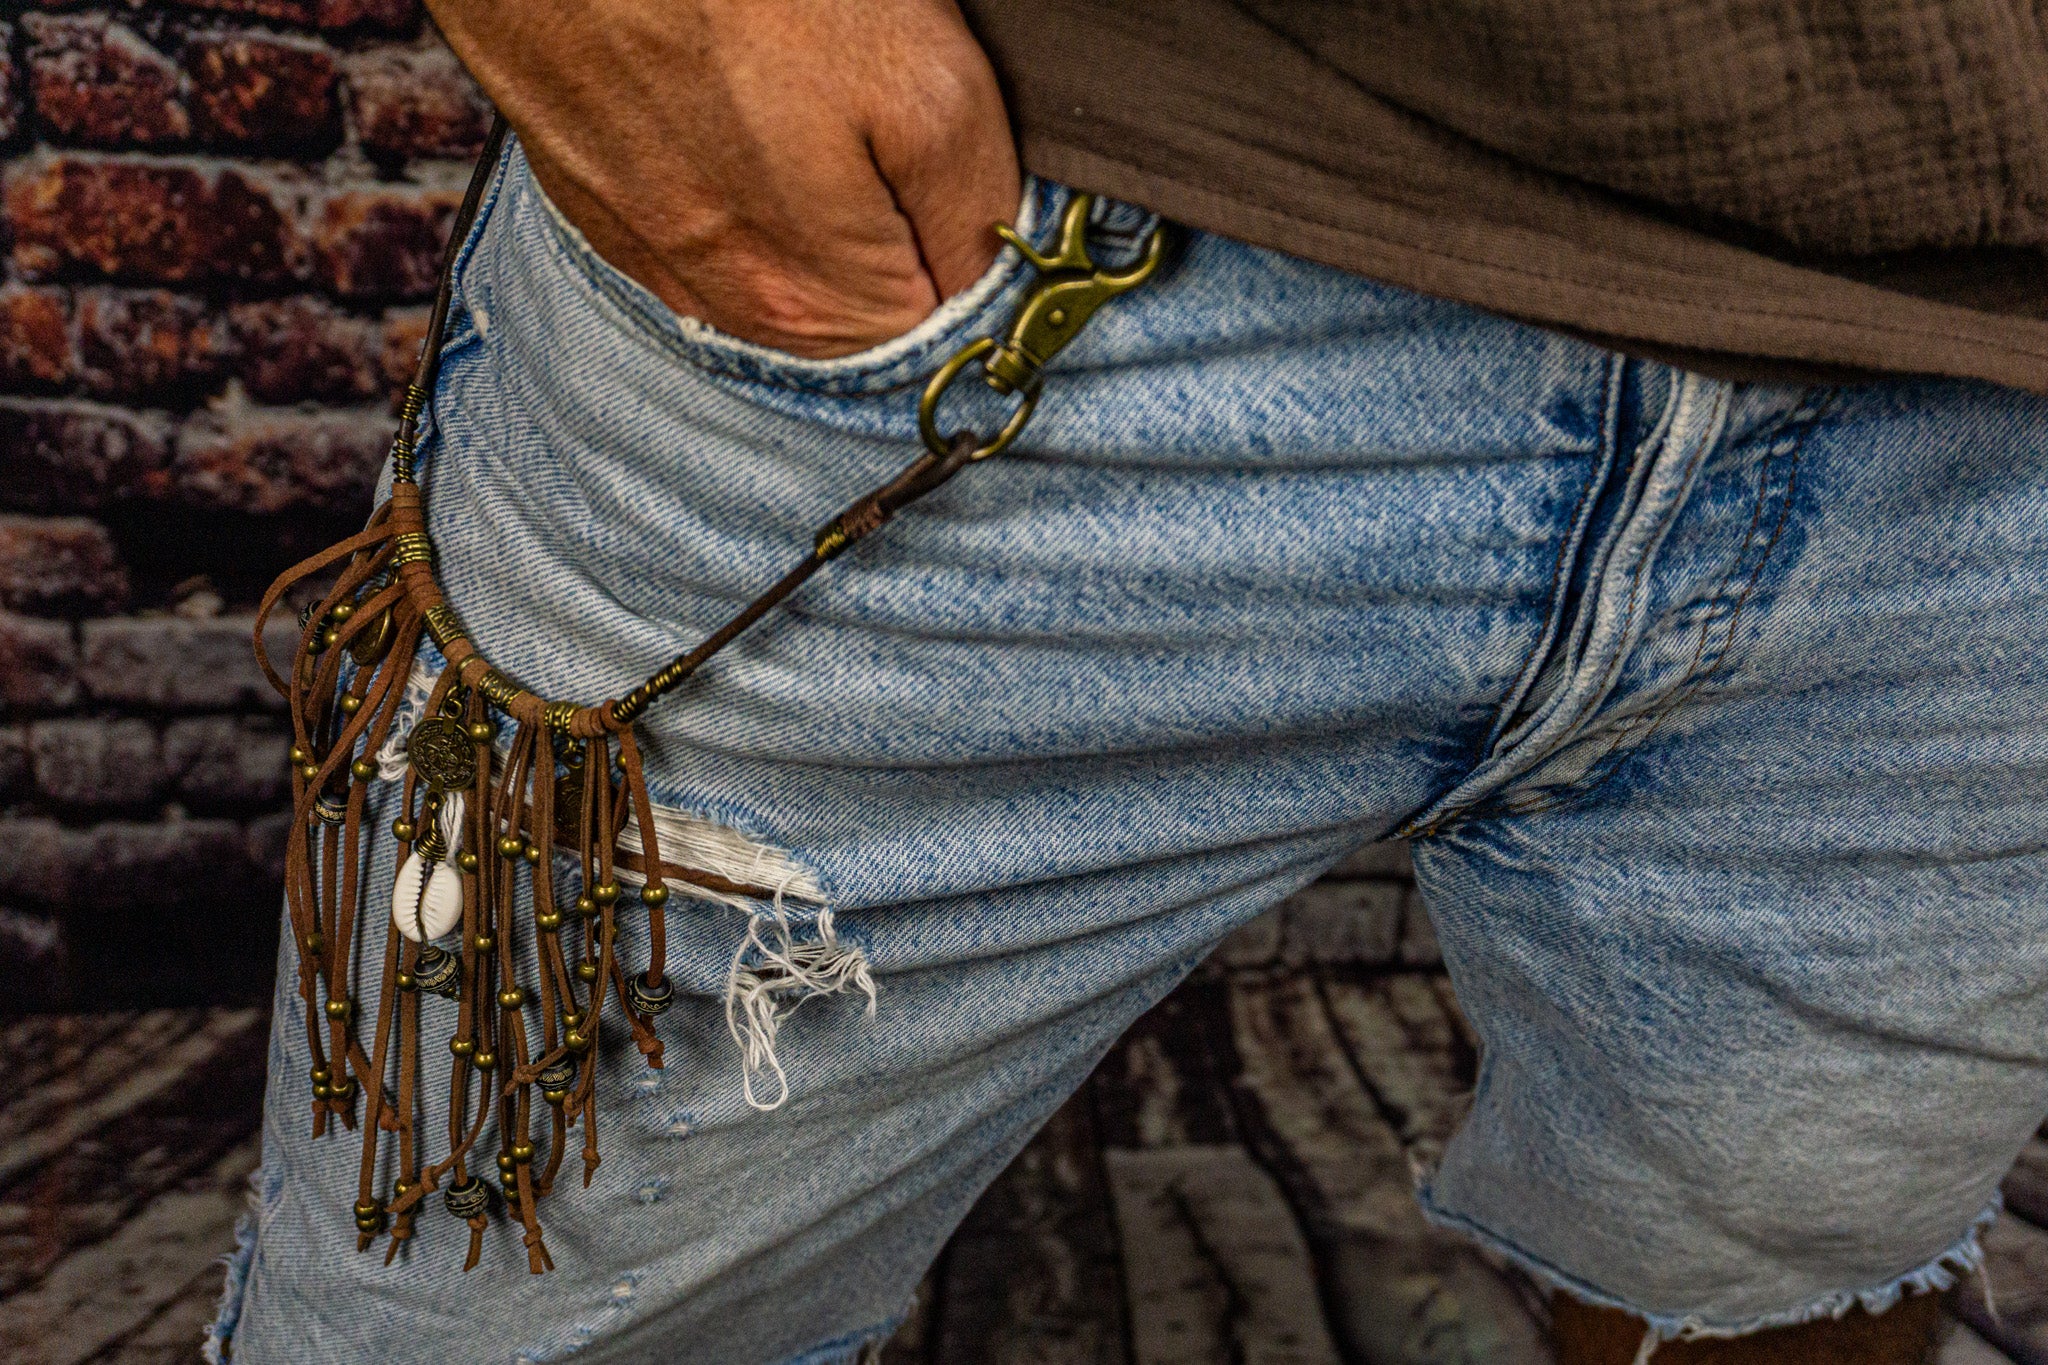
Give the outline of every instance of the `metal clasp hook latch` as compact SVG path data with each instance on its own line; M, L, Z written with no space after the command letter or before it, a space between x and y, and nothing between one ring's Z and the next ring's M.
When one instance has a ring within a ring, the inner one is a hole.
M971 460L982 460L1003 450L1020 434L1035 409L1042 383L1042 370L1079 332L1104 302L1149 280L1163 261L1168 241L1165 225L1156 226L1146 240L1141 258L1125 271L1107 272L1096 267L1088 250L1087 229L1095 197L1077 193L1063 215L1056 251L1049 255L1039 252L1009 225L997 225L996 232L1037 270L1040 277L1024 297L1003 341L984 336L956 353L931 379L919 405L920 432L927 447L937 455L947 456L951 441L937 430L937 408L941 399L968 364L981 359L986 383L999 394L1019 396L1019 404L996 436L972 452Z

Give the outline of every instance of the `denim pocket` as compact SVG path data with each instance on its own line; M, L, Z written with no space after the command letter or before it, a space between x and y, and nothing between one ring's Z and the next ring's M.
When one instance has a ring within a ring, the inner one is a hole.
M509 169L545 209L554 251L568 274L617 328L633 341L725 379L824 397L854 397L884 393L919 382L967 340L999 325L1004 305L1030 271L1020 253L1006 245L981 277L903 335L848 356L816 360L733 337L701 321L675 313L653 293L606 261L546 196L520 159ZM1014 224L1026 239L1042 247L1056 230L1071 192L1058 184L1028 178Z

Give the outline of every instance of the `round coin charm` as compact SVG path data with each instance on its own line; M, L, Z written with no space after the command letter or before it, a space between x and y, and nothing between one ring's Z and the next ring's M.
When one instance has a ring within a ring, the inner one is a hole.
M407 743L409 762L414 770L430 787L445 790L461 790L471 786L476 776L476 744L459 721L445 717L429 717L420 721L411 731Z

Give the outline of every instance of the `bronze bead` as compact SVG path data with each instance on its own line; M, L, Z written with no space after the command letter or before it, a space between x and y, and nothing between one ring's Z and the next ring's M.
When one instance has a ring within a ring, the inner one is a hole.
M509 1153L501 1153L497 1158L497 1163L500 1171L509 1177L515 1174L517 1163Z
M496 997L501 1007L508 1009L515 1009L522 1006L525 998L523 990L515 985L500 991Z
M338 629L330 627L322 632L320 638L323 648L330 648L337 644L340 638Z
M345 694L340 698L339 707L344 714L352 715L359 711L363 703L363 698L354 694Z
M355 604L345 601L336 605L330 612L330 618L338 622L345 622L355 614Z
M474 1063L479 1069L489 1070L495 1066L495 1054L489 1051L478 1051L473 1058Z
M578 1053L586 1051L591 1045L591 1040L585 1033L575 1030L570 1030L565 1035L563 1040L564 1044L570 1051Z
M323 1083L315 1083L312 1087L312 1097L316 1100L325 1100L329 1098L331 1093L329 1085Z
M596 980L599 974L597 963L586 961L577 964L575 971L578 978L583 981L588 982Z
M324 950L324 936L316 931L307 935L303 941L303 948L307 953L316 955Z
M295 765L303 764L310 760L311 755L304 749L297 745L293 745L288 752L289 761Z
M480 865L480 860L474 852L463 850L457 857L456 861L460 870L464 872L475 872Z
M618 899L620 892L620 888L616 882L602 882L593 887L590 893L592 898L600 905L610 905Z
M595 916L600 912L597 902L588 895L580 895L575 902L575 907L578 912L586 917Z
M537 865L541 857L540 850L536 845L529 843L524 845L522 852L525 859L530 865Z
M535 923L540 929L549 931L558 930L562 924L562 917L560 913L553 911L543 911L536 914Z
M474 1040L458 1037L450 1040L450 1050L456 1057L468 1057L475 1053L476 1047Z
M310 782L319 776L319 765L308 761L300 769L301 777Z
M353 1094L355 1089L355 1079L350 1076L345 1076L330 1084L332 1098L345 1100Z
M521 855L523 848L523 841L518 835L509 834L499 837L497 843L497 848L502 857L513 859Z
M325 1084L332 1078L329 1068L322 1066L317 1066L311 1069L311 1080L317 1084Z
M470 738L478 743L487 743L494 739L496 734L496 728L490 721L478 721L469 725L468 732Z
M401 818L394 821L392 831L394 838L401 842L410 842L417 833L416 827L411 821Z
M514 1161L521 1164L531 1162L535 1155L535 1148L530 1142L518 1141L511 1146L510 1153Z
M337 998L326 1001L325 1012L330 1019L341 1020L347 1019L352 1011L352 1002L346 998Z
M360 758L351 762L350 769L352 774L360 780L366 781L376 776L378 771L377 765L372 761L366 758Z
M670 898L670 890L664 885L651 885L642 888L640 898L643 903L650 907L657 907L663 905Z
M490 934L477 934L474 940L474 949L480 953L490 953L494 948L496 942Z
M402 970L396 974L395 983L399 989L409 991L415 989L417 985L417 978L410 972Z

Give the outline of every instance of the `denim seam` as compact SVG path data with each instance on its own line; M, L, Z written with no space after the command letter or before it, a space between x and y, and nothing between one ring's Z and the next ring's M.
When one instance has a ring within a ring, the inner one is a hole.
M1550 604L1544 629L1537 635L1517 672L1517 680L1499 706L1494 723L1472 758L1475 766L1493 751L1554 651L1560 646L1567 615L1568 569L1583 547L1588 522L1598 494L1614 476L1622 433L1619 429L1621 399L1628 361L1617 355L1610 364L1606 388L1599 458L1580 489L1565 536L1561 537L1547 592Z
M1432 816L1424 826L1414 819L1397 831L1397 837L1433 837L1456 821L1467 818L1497 802L1504 787L1560 749L1583 730L1629 653L1618 640L1600 675L1599 684L1589 691L1585 714L1570 722L1567 731L1550 739L1542 755L1517 772L1508 772L1494 788ZM1661 532L1637 550L1621 617L1623 622L1633 619L1646 577L1658 559L1654 546L1661 543ZM1674 521L1689 499L1691 486L1700 468L1719 441L1694 437L1692 450L1677 481L1687 492L1664 515ZM1598 582L1589 584L1588 601L1596 604L1600 594Z
M1962 1234L1944 1250L1914 1267L1874 1285L1831 1291L1788 1309L1733 1321L1713 1322L1696 1313L1678 1314L1653 1312L1592 1285L1470 1217L1449 1210L1436 1203L1430 1185L1419 1184L1415 1195L1425 1218L1432 1224L1464 1235L1506 1259L1542 1283L1590 1304L1624 1311L1642 1320L1660 1341L1732 1338L1824 1319L1838 1319L1857 1306L1874 1315L1894 1306L1907 1291L1928 1292L1946 1290L1983 1265L1981 1235L2003 1211L2003 1198L1995 1191L1989 1204L1972 1219Z
M1735 600L1725 612L1707 612L1700 621L1699 639L1686 670L1656 706L1631 718L1620 728L1578 781L1515 801L1501 801L1488 812L1512 815L1542 813L1565 808L1596 793L1661 726L1728 664L1741 621L1788 523L1805 441L1828 406L1833 390L1817 397L1813 395L1772 434L1777 443L1760 467L1756 507L1743 543L1708 600L1721 600L1750 552L1770 498L1773 465L1789 460L1783 485L1778 494L1778 514L1762 550ZM1707 644L1716 627L1725 625L1721 648L1710 652Z

